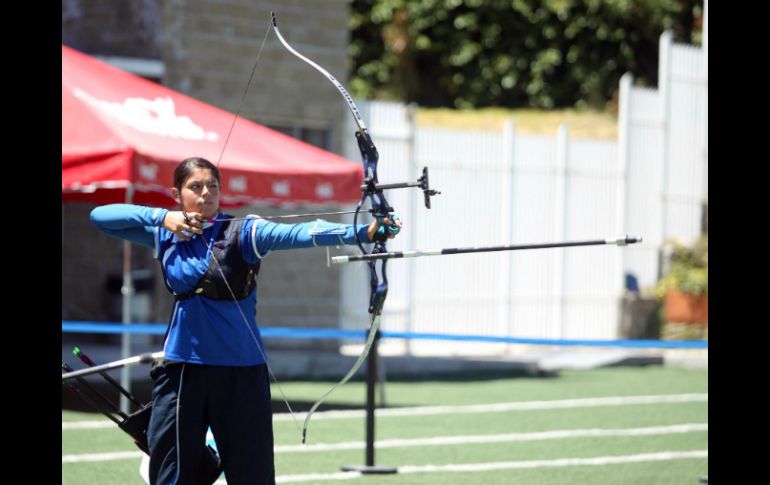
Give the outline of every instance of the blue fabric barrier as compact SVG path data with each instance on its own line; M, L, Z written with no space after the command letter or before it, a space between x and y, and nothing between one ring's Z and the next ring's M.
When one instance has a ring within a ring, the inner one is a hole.
M703 349L708 349L708 341L704 340L590 340L505 337L424 333L381 331L382 338L422 340L440 340L556 346L618 347L631 348ZM167 324L134 323L127 325L117 322L62 321L62 332L119 334L123 333L136 334L164 335ZM259 329L264 338L314 339L366 339L366 332L362 330L349 330L291 327L263 327Z

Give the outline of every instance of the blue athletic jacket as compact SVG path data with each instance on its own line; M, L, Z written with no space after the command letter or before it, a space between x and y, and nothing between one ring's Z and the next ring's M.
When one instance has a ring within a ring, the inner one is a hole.
M211 300L201 295L175 302L168 333L164 346L167 360L214 365L246 366L264 363L266 357L260 349L264 349L256 320L257 286L250 295L236 302L232 300ZM100 230L109 235L152 248L163 269L167 285L177 296L192 291L209 267L211 254L203 240L211 244L222 223L205 223L203 238L197 235L186 241L162 227L162 222L168 210L127 204L115 204L95 208L91 214L91 221ZM279 224L262 219L254 218L243 221L240 233L240 246L243 259L248 265L253 265L274 250L296 249L317 246L350 245L357 243L352 225L331 223L319 220L313 222L294 224ZM367 242L367 225L358 225L359 240ZM226 217L220 213L217 218Z

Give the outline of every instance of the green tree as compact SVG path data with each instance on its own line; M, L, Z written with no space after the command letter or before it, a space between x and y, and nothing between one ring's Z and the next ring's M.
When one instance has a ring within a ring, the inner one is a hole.
M665 29L674 29L677 41L699 42L703 0L423 0L353 0L351 21L352 33L350 52L354 60L350 86L355 96L414 101L424 106L475 107L493 106L550 108L557 107L602 107L615 96L621 74L630 70L642 84L653 85L657 82L658 38Z

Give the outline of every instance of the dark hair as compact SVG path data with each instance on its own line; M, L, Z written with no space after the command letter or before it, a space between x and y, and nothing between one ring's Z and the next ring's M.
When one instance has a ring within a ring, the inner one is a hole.
M182 185L187 178L193 174L196 169L210 169L217 182L221 183L220 173L218 168L208 160L198 157L192 157L184 160L175 168L173 178L173 184L176 189L181 191Z

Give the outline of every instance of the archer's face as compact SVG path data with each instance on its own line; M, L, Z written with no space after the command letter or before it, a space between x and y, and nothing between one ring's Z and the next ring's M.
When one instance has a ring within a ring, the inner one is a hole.
M204 168L199 168L190 176L185 180L180 191L173 189L175 199L182 207L186 212L195 212L200 213L206 219L215 217L219 211L220 193L219 183L210 169Z

